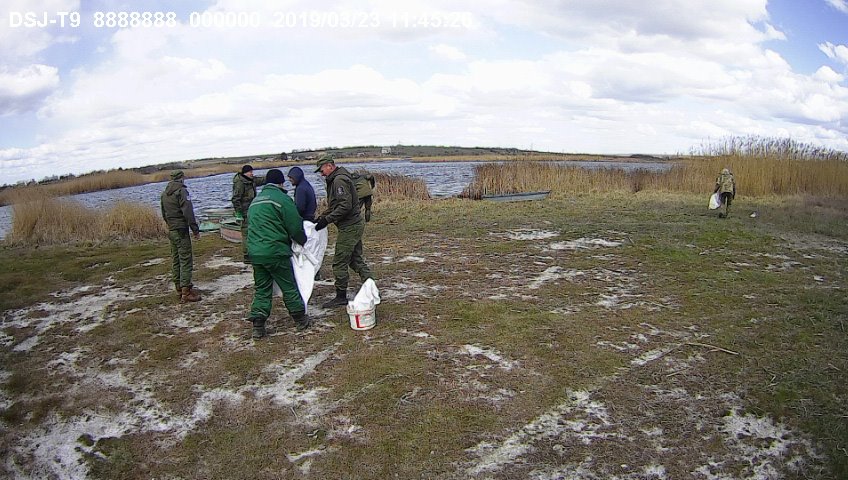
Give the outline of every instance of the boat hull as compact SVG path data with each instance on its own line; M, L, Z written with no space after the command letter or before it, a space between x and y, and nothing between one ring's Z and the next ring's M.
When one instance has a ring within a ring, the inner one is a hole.
M542 191L540 192L528 192L512 194L494 195L485 195L480 198L483 200L498 202L510 202L529 201L545 199L551 192L549 191Z
M220 224L220 232L222 239L229 241L233 243L243 243L242 234L240 222L236 220L231 221L222 221Z

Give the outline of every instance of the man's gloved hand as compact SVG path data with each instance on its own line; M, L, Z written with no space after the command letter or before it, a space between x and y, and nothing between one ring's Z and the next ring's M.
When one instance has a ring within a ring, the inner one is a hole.
M327 227L328 223L324 217L319 217L316 222L316 230L320 231L321 230Z
M235 218L239 220L243 220L243 214L240 212L235 212Z

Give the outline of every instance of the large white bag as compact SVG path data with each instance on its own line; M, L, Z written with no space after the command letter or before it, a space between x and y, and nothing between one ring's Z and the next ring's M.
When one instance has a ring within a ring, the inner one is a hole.
M715 193L710 196L709 204L709 208L712 210L718 209L721 205L721 200L720 195L719 193Z
M291 259L295 280L305 306L310 298L314 287L314 280L316 272L321 268L325 251L328 243L327 228L317 231L315 228L315 224L309 221L303 221L303 228L307 238L306 244L302 246L292 241L292 255ZM273 288L275 296L282 296L282 292L274 282Z

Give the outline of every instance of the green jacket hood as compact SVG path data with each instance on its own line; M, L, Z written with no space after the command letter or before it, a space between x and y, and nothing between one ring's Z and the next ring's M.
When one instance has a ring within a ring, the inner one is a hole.
M171 180L166 187L165 194L168 195L172 195L181 189L184 188L184 184L182 180Z

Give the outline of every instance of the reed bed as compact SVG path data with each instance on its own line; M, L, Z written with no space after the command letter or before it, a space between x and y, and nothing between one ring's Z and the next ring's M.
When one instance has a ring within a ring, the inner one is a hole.
M842 152L783 139L746 137L732 138L708 147L700 147L699 156L679 161L664 173L644 170L602 169L593 170L542 162L535 163L519 162L475 166L475 178L461 196L469 198L479 198L483 195L490 195L547 190L551 190L553 196L589 192L639 191L643 190L694 193L702 194L712 192L718 175L723 168L729 168L735 175L738 194L750 196L789 195L808 195L828 197L848 197L848 154Z
M425 182L419 178L414 178L403 175L395 174L375 173L376 186L373 196L375 202L391 200L428 200L431 198Z
M551 196L560 196L584 192L636 191L642 189L642 185L650 174L644 171L627 172L621 169L605 169L591 170L580 167L541 162L510 162L498 164L484 164L475 166L475 176L470 185L461 193L459 197L477 199L485 195L492 195L551 190Z
M120 202L107 211L88 208L74 201L48 197L26 202L15 203L12 209L12 223L11 230L5 241L11 244L48 245L82 243L121 239L134 240L166 236L167 229L158 212L153 208L127 202Z

